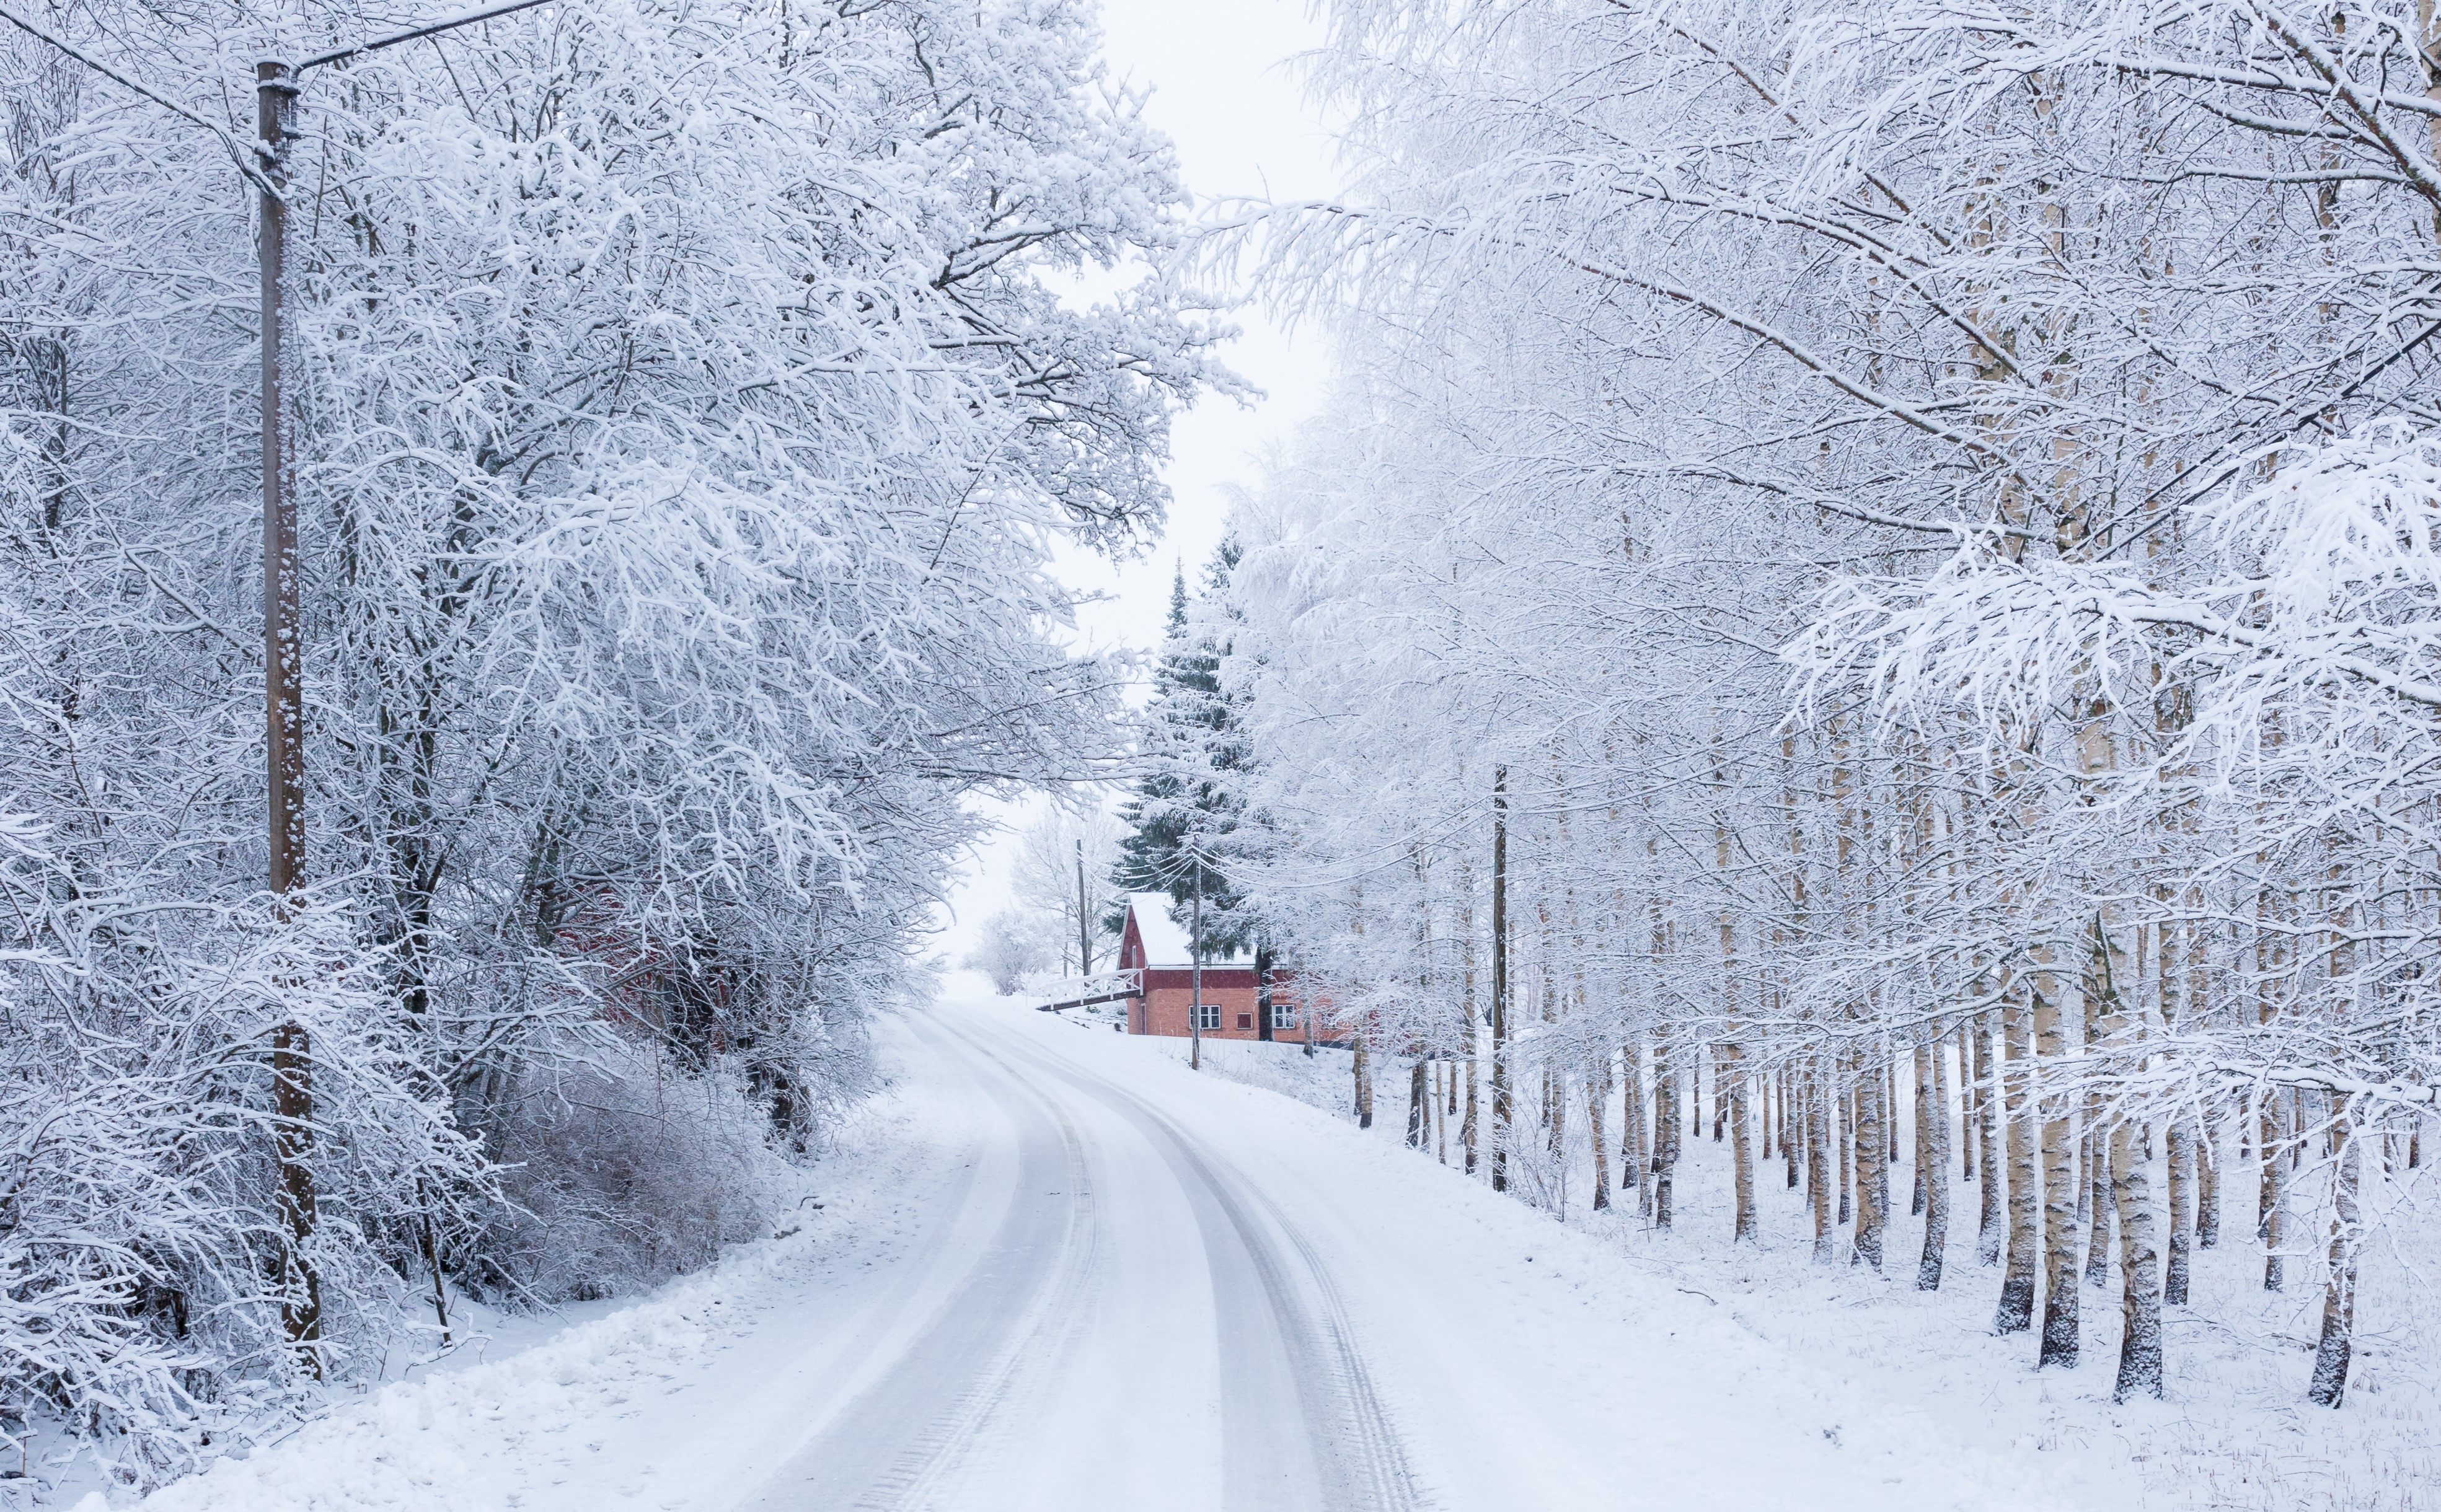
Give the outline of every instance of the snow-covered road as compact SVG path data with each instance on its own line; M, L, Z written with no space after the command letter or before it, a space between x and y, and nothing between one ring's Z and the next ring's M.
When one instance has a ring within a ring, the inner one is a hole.
M1187 1071L1155 1046L998 1003L942 1003L892 1028L891 1132L841 1169L831 1206L794 1234L512 1359L386 1391L261 1454L154 1496L153 1512L339 1508L992 1509L1629 1508L1992 1509L2097 1505L2091 1487L2052 1487L2038 1458L1964 1448L1924 1415L1822 1375L1599 1244L1419 1156L1273 1093Z

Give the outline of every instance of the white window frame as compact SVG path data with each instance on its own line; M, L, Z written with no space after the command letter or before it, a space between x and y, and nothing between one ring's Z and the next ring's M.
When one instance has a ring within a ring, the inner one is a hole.
M1297 1028L1296 1009L1293 1004L1275 1000L1271 1006L1272 1027L1275 1031Z
M1218 1032L1220 1028L1220 1008L1218 1004L1204 1003L1197 1006L1191 1010L1196 1016L1198 1021L1196 1026L1203 1032Z

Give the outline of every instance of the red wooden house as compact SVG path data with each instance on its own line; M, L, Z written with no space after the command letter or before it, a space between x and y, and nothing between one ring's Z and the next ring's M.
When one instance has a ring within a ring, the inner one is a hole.
M1189 931L1171 918L1169 899L1160 893L1130 894L1116 968L1133 975L1137 989L1128 999L1128 1033L1188 1036L1196 1005L1194 959ZM1311 1031L1311 1018L1286 972L1269 974L1269 1035L1260 1021L1266 996L1253 962L1240 956L1206 954L1202 964L1202 1034L1213 1037L1250 1040L1267 1037L1293 1043L1302 1042ZM1327 1025L1314 1037L1318 1045L1334 1041Z

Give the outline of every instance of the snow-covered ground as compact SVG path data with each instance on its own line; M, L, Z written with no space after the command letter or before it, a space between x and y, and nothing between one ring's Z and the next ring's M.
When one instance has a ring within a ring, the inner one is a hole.
M1931 1295L1914 1289L1923 1221L1905 1213L1913 1166L1894 1167L1889 1271L1811 1264L1811 1214L1776 1160L1758 1166L1760 1237L1754 1244L1731 1244L1732 1170L1727 1147L1709 1139L1709 1081L1704 1136L1688 1136L1678 1175L1675 1233L1657 1233L1636 1212L1632 1193L1607 1214L1586 1210L1590 1164L1581 1125L1572 1129L1565 1221L1642 1278L1708 1294L1736 1324L1882 1401L1922 1412L1956 1445L2033 1452L2103 1506L2117 1499L2161 1512L2429 1512L2441 1507L2441 1298L2428 1269L2441 1233L2409 1211L2364 1262L2356 1367L2343 1411L2329 1412L2304 1403L2322 1301L2319 1286L2294 1282L2283 1295L2261 1290L2262 1251L2251 1243L2255 1186L2244 1169L2224 1178L2223 1246L2195 1252L2191 1305L2167 1309L2167 1400L2115 1405L2110 1398L2121 1331L2118 1277L2082 1291L2083 1360L2075 1371L2035 1371L2033 1335L1996 1338L1990 1330L1999 1271L1977 1263L1975 1188L1956 1182L1944 1287ZM1302 1100L1353 1125L1350 1065L1346 1053L1305 1058L1289 1047L1207 1042L1205 1072ZM1413 1161L1432 1159L1402 1148L1408 1085L1402 1063L1378 1072L1375 1140ZM1156 1052L1184 1060L1182 1042L1153 1042ZM1449 1120L1450 1161L1458 1161L1457 1119Z
M1962 1244L1959 1298L1926 1305L1854 1277L1808 1275L1778 1241L1731 1261L1695 1239L1703 1194L1669 1256L1616 1225L1564 1224L1324 1109L1246 1082L1260 1076L1321 1101L1345 1087L1346 1055L1221 1045L1203 1076L1177 1063L1180 1049L1002 1003L946 1003L889 1026L895 1082L826 1164L823 1206L795 1234L739 1249L719 1268L490 1363L387 1387L256 1454L154 1494L147 1512L275 1512L287 1508L922 1507L1166 1508L2101 1508L2165 1505L2127 1446L2167 1440L2191 1402L2146 1410L2125 1431L2063 1431L2107 1385L2104 1367L2036 1382L2017 1353L1961 1326L1945 1353L1919 1348L1987 1289ZM2027 1405L2041 1393L2070 1403L2047 1415Z

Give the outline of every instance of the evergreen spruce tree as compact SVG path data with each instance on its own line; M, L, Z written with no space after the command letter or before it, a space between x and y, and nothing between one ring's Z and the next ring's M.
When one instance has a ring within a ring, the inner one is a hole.
M1142 739L1148 770L1121 814L1130 832L1123 842L1116 876L1124 892L1161 892L1172 899L1173 916L1183 919L1202 875L1204 948L1210 956L1246 948L1256 937L1241 896L1225 873L1230 837L1239 826L1239 806L1228 777L1243 762L1242 740L1235 709L1220 686L1220 669L1229 645L1209 627L1193 624L1182 564L1175 578L1154 693L1145 712ZM1235 541L1223 540L1205 570L1205 590L1218 600L1241 552Z

